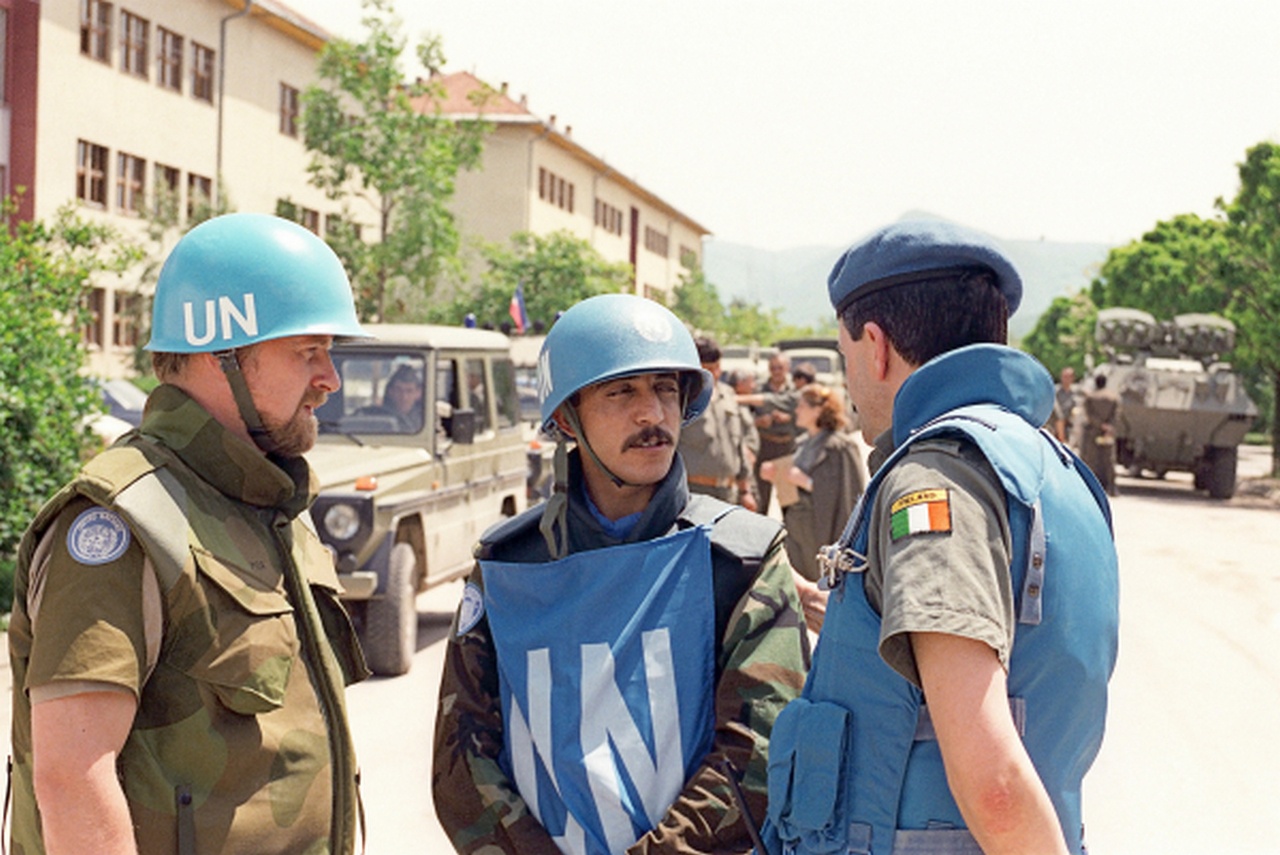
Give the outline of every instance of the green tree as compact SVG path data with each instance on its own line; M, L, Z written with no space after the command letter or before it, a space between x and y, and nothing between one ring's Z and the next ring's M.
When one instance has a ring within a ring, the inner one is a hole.
M42 503L71 476L94 441L85 426L86 417L103 409L99 396L80 374L85 355L81 331L88 318L85 301L89 276L97 272L121 273L140 258L137 248L106 227L81 220L72 209L63 209L51 225L13 221L14 205L8 203L0 227L0 612L9 610L16 551L22 533Z
M482 274L478 291L461 295L435 314L430 320L448 324L459 324L468 313L473 313L480 325L500 328L511 323L509 308L517 286L522 284L526 313L531 328L549 329L558 314L581 300L600 294L629 291L632 283L632 272L629 264L608 262L586 241L565 230L543 235L522 232L513 236L509 245L492 244L481 248L488 269Z
M1099 308L1123 306L1145 310L1162 319L1189 312L1223 313L1229 303L1223 282L1223 264L1232 251L1232 242L1226 232L1226 223L1220 219L1203 219L1193 214L1183 214L1157 224L1139 240L1111 250L1090 288L1091 301Z
M1037 358L1056 377L1060 376L1062 369L1069 366L1074 368L1078 376L1085 377L1087 364L1100 354L1093 335L1097 314L1097 309L1087 292L1081 291L1071 297L1056 297L1045 312L1039 317L1034 328L1021 342L1021 348Z
M445 93L435 74L445 62L439 37L425 36L416 46L417 61L430 72L430 78L407 84L399 64L407 44L390 0L364 0L366 37L361 43L336 38L325 45L319 57L318 82L302 94L304 140L313 157L309 166L312 182L333 199L342 201L345 222L356 223L355 202L371 208L377 222L378 242L366 242L355 228L336 229L331 242L348 267L361 316L377 320L391 319L403 308L396 293L430 295L443 276L460 271L458 231L449 207L458 171L478 163L487 126L477 121L458 122L442 116L439 106Z
M1241 362L1257 365L1266 373L1270 385L1273 463L1272 474L1280 478L1280 406L1280 145L1265 141L1248 150L1244 162L1239 164L1240 188L1231 203L1218 202L1228 219L1227 233L1233 243L1233 251L1226 263L1224 277L1230 299L1227 315L1237 324L1237 355Z
M675 290L672 311L691 328L718 338L724 337L727 330L729 318L725 307L721 301L716 286L707 280L701 266L695 264L684 272Z

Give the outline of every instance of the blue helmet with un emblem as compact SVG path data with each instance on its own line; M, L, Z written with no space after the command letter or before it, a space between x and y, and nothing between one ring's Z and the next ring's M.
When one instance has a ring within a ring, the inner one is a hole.
M321 238L296 223L270 215L236 212L207 220L182 237L166 259L156 284L152 315L152 334L145 350L176 353L216 352L294 335L329 335L337 337L369 337L359 324L349 281L339 258Z
M568 309L551 328L542 347L538 365L540 412L543 430L553 434L557 431L552 415L575 393L594 384L641 374L673 372L679 374L684 391L683 424L688 424L704 411L710 399L715 379L701 367L693 338L673 312L651 300L630 294L607 294L589 298Z

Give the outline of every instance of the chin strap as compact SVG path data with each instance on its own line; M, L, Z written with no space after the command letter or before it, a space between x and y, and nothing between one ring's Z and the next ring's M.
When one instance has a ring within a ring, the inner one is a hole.
M269 436L254 402L238 360L237 353L234 349L216 351L212 354L218 362L227 380L241 416L253 441L261 448L270 450Z

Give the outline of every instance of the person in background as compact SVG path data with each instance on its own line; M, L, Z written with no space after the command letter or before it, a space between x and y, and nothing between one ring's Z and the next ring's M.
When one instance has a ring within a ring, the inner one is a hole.
M1053 428L1058 438L1082 454L1080 433L1083 411L1084 391L1075 383L1076 375L1073 366L1065 366L1060 373L1060 381L1055 387L1055 416Z
M434 747L432 785L437 816L459 853L707 853L740 855L752 848L753 823L763 816L769 738L776 713L799 693L807 667L808 643L779 523L705 495L690 494L677 445L682 431L706 410L713 383L688 332L668 309L634 294L596 296L570 307L548 332L538 366L543 429L557 437L555 492L547 502L487 531L477 548L478 564L466 583L445 656Z
M384 391L381 405L361 409L360 415L389 415L394 417L399 428L405 432L415 433L422 428L424 414L422 406L424 387L420 373L410 365L401 365L396 369L388 380Z
M206 221L186 234L167 257L156 284L149 349L160 385L149 396L141 426L85 465L80 474L41 510L21 542L9 639L13 681L13 815L10 851L28 853L354 852L358 774L343 696L345 685L369 675L343 607L337 574L306 513L316 486L303 454L317 439L315 411L341 384L329 354L334 337L363 337L343 265L323 241L295 223L262 214L231 214Z
M721 352L715 341L701 336L695 342L701 367L714 379L710 400L702 416L687 426L680 434L678 450L686 468L686 478L691 492L709 495L727 502L737 503L750 510L757 510L747 440L744 432L741 411L733 388L719 380Z
M769 378L757 392L760 397L752 396L749 400L739 399L741 403L748 403L754 408L756 425L760 439L760 452L754 473L759 491L758 508L761 513L768 513L773 492L771 482L760 477L760 467L764 462L790 456L795 450L797 431L794 422L796 390L790 376L790 359L785 352L777 352L769 358ZM789 467L791 461L785 460L775 465Z
M1103 486L1108 495L1117 496L1116 475L1115 423L1119 415L1120 402L1116 393L1107 387L1107 378L1105 374L1097 374L1094 379L1094 388L1086 394L1082 406L1084 426L1080 447L1082 457Z
M817 374L815 366L810 362L803 362L794 366L791 370L791 375L792 385L795 389L799 390L810 384L815 382Z
M805 693L778 717L770 747L767 847L771 853L893 852L1083 853L1081 783L1101 744L1118 634L1117 560L1107 498L1091 472L1059 441L1041 429L1052 408L1051 375L1030 356L1006 346L1008 318L1022 299L1022 280L1005 252L987 236L943 221L899 221L855 243L835 264L828 281L850 390L866 440L874 442L868 487L836 546L824 550L821 569L830 596Z
M798 498L782 512L788 534L787 547L792 565L809 583L819 579L817 555L820 547L837 541L866 484L866 473L857 444L846 432L846 410L841 394L820 384L810 383L801 388L796 407L796 424L807 433L799 444L790 469L784 473L774 473L772 460L762 467L762 477L785 478L795 485Z

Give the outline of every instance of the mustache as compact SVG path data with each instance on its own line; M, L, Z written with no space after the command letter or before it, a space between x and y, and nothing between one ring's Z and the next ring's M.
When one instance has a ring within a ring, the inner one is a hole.
M623 450L656 440L664 444L674 444L674 439L670 433L661 427L655 425L647 427L629 437L624 443Z

